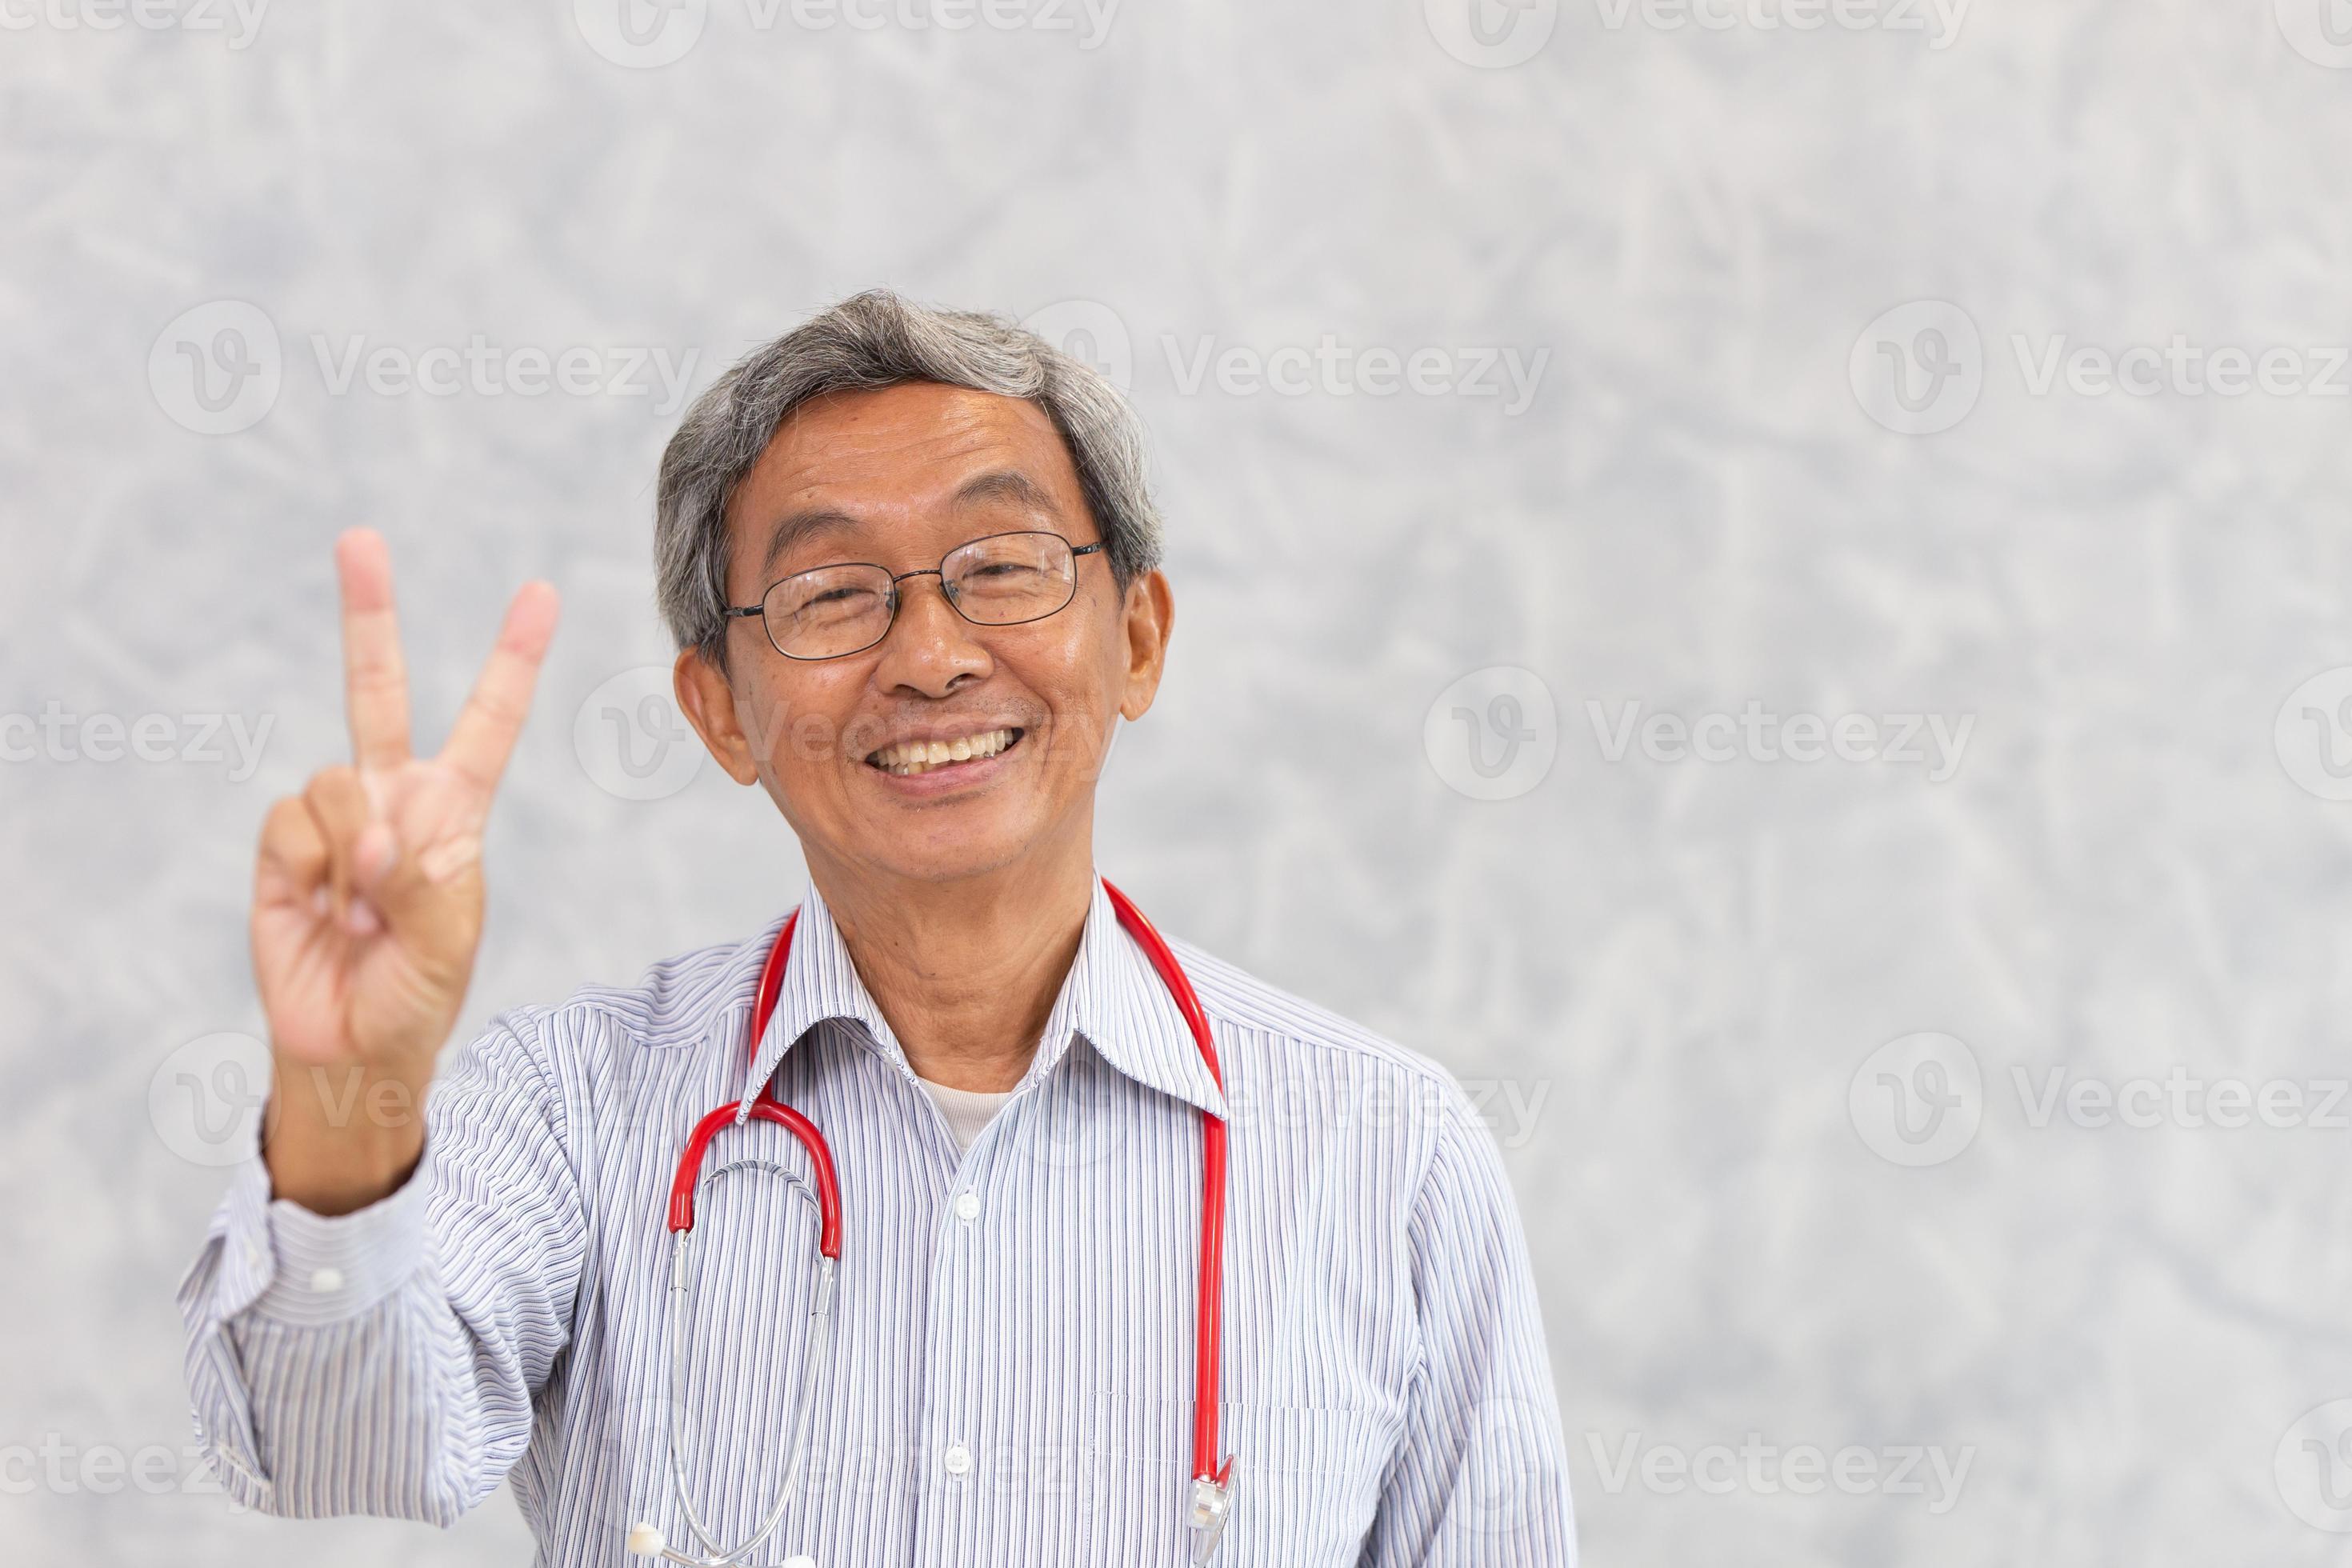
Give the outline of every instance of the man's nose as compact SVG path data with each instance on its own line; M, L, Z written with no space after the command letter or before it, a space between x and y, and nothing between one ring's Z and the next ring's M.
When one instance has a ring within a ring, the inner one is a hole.
M943 696L964 674L985 675L992 663L985 647L975 638L973 626L948 601L944 580L936 570L908 574L896 584L899 600L893 624L885 637L876 679L887 688L906 688L931 696Z

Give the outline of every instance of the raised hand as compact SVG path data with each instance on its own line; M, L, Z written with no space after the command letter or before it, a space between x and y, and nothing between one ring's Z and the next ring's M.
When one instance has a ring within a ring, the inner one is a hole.
M277 1072L264 1148L278 1194L330 1214L372 1203L400 1184L421 1152L423 1093L463 1004L478 943L485 901L480 847L492 798L524 719L559 608L551 584L530 583L515 595L492 652L441 753L426 759L411 754L407 695L385 543L374 531L353 529L338 541L347 705L355 761L315 773L301 795L276 802L265 824L256 869L250 942Z

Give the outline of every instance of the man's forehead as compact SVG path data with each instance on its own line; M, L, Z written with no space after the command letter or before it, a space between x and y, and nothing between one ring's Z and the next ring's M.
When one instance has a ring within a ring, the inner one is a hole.
M830 532L853 532L906 508L962 510L995 502L1062 522L1087 510L1081 485L1061 434L1043 409L1028 400L928 383L827 394L803 405L788 416L729 502L730 521L754 559L771 564L794 542Z
M893 480L953 487L968 468L1015 465L1034 469L1041 482L1054 484L1056 467L1074 475L1059 433L1044 409L1027 400L926 382L831 393L799 405L781 425L749 476L780 488Z

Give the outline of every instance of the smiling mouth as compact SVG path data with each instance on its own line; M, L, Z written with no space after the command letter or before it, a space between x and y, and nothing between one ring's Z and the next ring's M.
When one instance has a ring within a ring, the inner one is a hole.
M895 776L909 776L1003 754L1020 741L1025 731L1018 728L1004 728L947 741L899 742L867 754L865 763Z

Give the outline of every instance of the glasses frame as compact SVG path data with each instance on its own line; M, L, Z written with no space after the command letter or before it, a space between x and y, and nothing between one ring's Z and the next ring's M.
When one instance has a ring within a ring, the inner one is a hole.
M988 626L1029 625L1058 614L1075 601L1077 560L1107 549L1107 540L1079 546L1049 529L1006 530L964 542L945 553L937 567L893 574L886 564L871 562L835 562L775 579L761 591L761 603L747 606L724 606L724 616L730 620L758 616L770 645L780 656L799 662L822 662L866 652L886 640L905 601L898 584L925 575L940 578L943 601L970 625ZM1071 595L1054 609L1013 622L978 621L966 613L943 579L946 561L964 550L1001 538L1041 534L1058 539L1072 554ZM766 619L765 600L782 584L813 573L832 571L849 566L866 566L883 573L890 578L887 590L888 617L878 635L870 643L835 654L818 656L795 655L782 648Z

